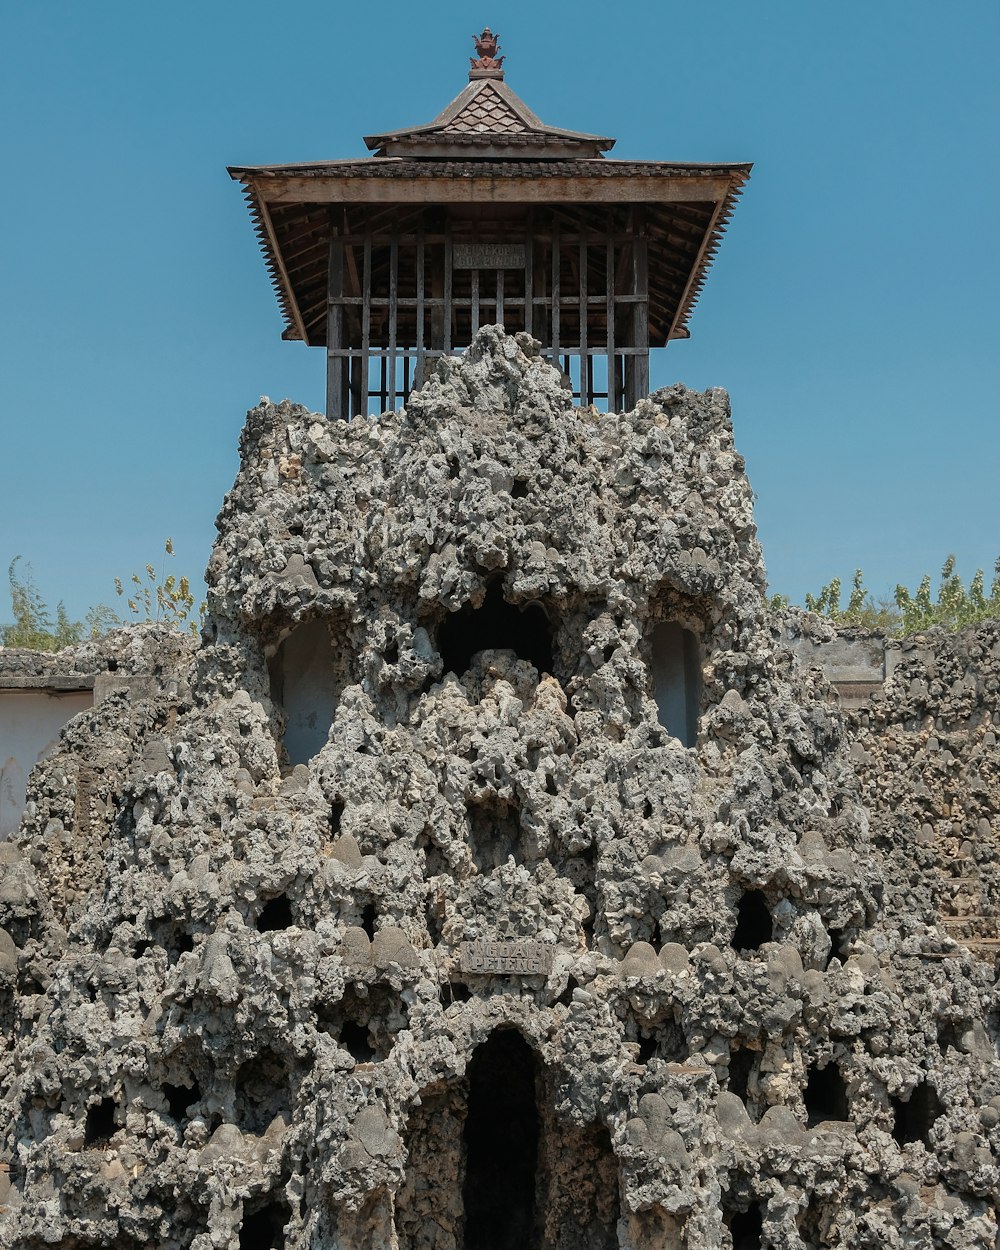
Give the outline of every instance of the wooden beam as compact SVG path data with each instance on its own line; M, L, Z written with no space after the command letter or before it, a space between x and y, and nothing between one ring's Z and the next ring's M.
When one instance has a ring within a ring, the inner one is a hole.
M251 179L261 206L303 203L441 204L514 203L671 203L714 202L725 198L733 185L729 176L693 175L674 178L667 176L640 176L494 177L346 177L325 176L307 177L290 175Z

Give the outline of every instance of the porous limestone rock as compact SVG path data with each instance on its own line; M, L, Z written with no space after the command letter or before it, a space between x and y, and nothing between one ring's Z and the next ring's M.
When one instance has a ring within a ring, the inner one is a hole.
M58 753L34 772L22 831L0 856L3 1147L10 1174L0 1233L6 1246L317 1250L720 1247L994 1247L1000 1083L992 970L906 905L897 846L885 844L882 800L856 749L889 757L898 735L889 710L855 742L821 672L801 668L769 628L750 492L722 391L661 390L624 415L581 410L531 340L486 327L462 359L444 359L404 411L335 425L288 402L251 411L208 574L210 615L201 648L172 658L177 683L139 698L113 697L71 722ZM655 675L666 626L696 658L697 739L665 715ZM80 815L78 776L96 763L109 783L99 818ZM503 970L510 961L539 959L539 971Z

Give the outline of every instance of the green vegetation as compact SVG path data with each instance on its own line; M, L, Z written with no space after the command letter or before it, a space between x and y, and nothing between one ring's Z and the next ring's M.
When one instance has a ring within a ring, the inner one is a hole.
M145 566L146 579L133 572L127 591L120 578L115 579L116 594L125 599L133 621L162 622L177 628L186 628L196 635L206 608L202 602L195 613L195 603L187 576L176 578L173 574L163 577L163 569L158 570L148 562ZM172 539L167 538L164 548L165 555L172 558L174 554Z
M862 570L856 570L847 607L841 608L842 582L836 578L823 586L817 596L805 595L805 608L837 624L904 636L938 626L953 630L991 618L1000 618L1000 557L996 562L990 592L987 597L983 571L978 569L967 587L955 570L956 556L949 555L943 566L936 597L932 599L930 575L925 574L915 592L898 583L892 601L874 599L864 585ZM769 601L773 611L790 606L787 596L775 595Z
M83 622L70 620L62 600L57 604L54 615L45 602L33 581L29 564L19 571L18 564L22 557L16 556L8 567L8 574L14 623L0 626L0 641L6 647L22 647L45 651L56 651L102 635L122 622L106 604L99 604L88 611Z
M0 625L0 644L7 647L19 647L52 652L100 637L117 627L139 621L160 622L197 634L205 608L204 602L196 606L187 577L165 576L150 563L145 566L146 578L133 574L127 591L120 578L115 579L116 593L126 600L131 620L123 620L108 605L101 603L89 609L83 621L71 621L62 601L51 611L32 579L30 563L19 566L22 556L16 556L10 563L8 571L13 620L12 624ZM164 548L165 556L174 557L173 541L168 538Z

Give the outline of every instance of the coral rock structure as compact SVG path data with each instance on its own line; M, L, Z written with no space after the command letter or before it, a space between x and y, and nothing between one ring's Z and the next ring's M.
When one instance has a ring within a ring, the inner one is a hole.
M579 409L531 340L485 327L462 359L445 359L403 412L333 425L295 405L265 403L250 413L209 571L210 617L202 647L174 657L174 686L109 698L73 721L58 752L34 773L18 841L0 848L4 1186L3 1245L24 1248L542 1250L994 1246L1000 1084L992 971L917 915L881 865L892 813L870 815L845 720L819 671L802 670L770 633L749 486L733 441L726 394L667 388L622 415ZM76 776L88 760L106 780L99 827L78 824Z

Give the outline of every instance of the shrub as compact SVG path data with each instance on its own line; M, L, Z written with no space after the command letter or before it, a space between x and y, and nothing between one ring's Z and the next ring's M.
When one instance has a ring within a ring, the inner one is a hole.
M896 587L893 601L875 601L864 585L862 570L856 570L847 607L841 610L842 582L836 578L823 585L818 595L805 594L806 609L836 624L903 636L938 626L953 630L991 618L1000 618L1000 557L996 563L989 596L986 595L983 570L977 570L967 588L955 570L956 557L950 554L944 563L936 598L931 597L931 576L925 574L914 593L900 583ZM787 596L773 595L768 603L772 611L779 611L790 606Z
M8 573L14 624L0 626L0 640L6 647L21 647L45 651L56 651L102 635L122 622L106 604L99 604L89 610L83 622L70 620L62 600L57 604L54 616L35 585L30 572L30 564L25 564L22 572L17 569L22 556L16 556L9 565Z
M158 570L148 562L145 566L146 579L132 573L128 592L119 577L115 579L116 594L124 598L134 621L162 622L178 628L187 628L196 635L206 606L202 602L195 613L195 603L188 578L184 576L177 578L172 574L163 578L163 569ZM168 537L164 547L164 554L172 558L174 554L172 539Z

